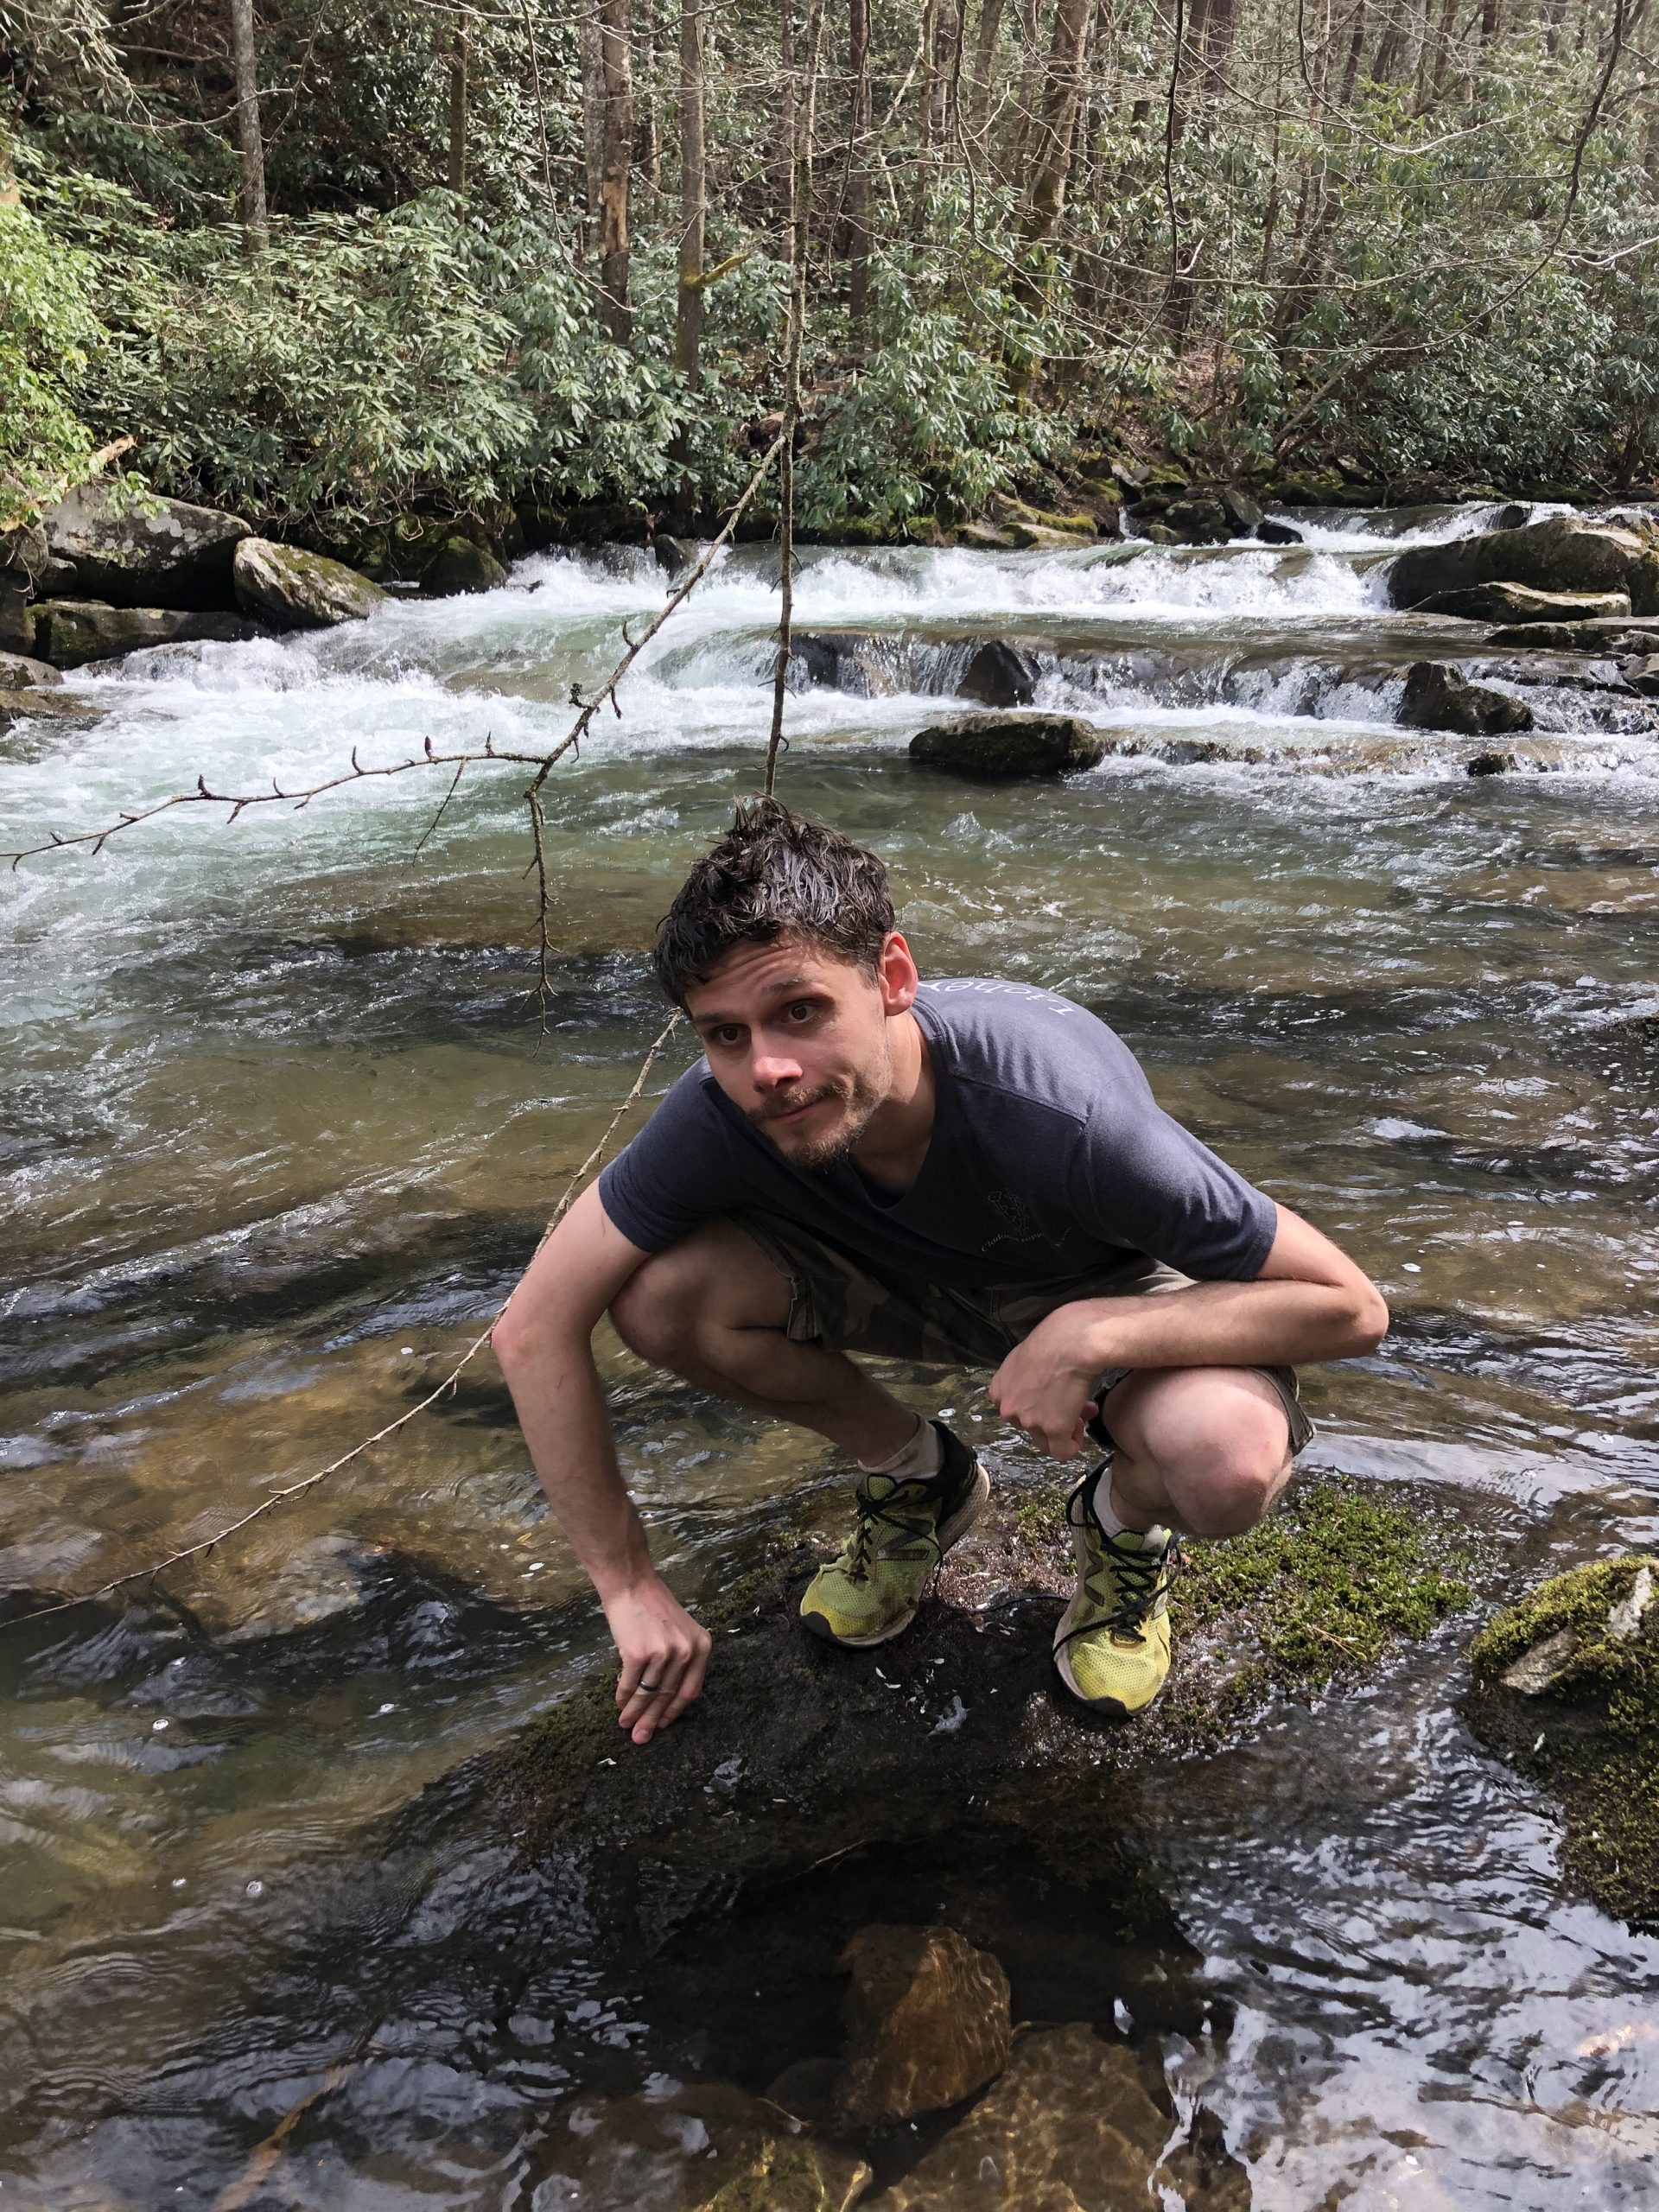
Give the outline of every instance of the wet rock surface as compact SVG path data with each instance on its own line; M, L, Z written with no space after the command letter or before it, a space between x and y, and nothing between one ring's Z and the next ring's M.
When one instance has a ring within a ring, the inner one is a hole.
M0 690L0 733L24 721L72 722L92 719L92 711L83 701L40 687L23 690Z
M1092 725L1076 715L1020 712L963 716L924 728L910 741L910 759L921 766L950 770L972 778L993 780L1062 775L1092 768L1105 756L1105 743Z
M1415 612L1523 626L1535 623L1566 624L1629 616L1631 609L1627 592L1561 592L1541 590L1514 582L1491 582L1433 594L1416 607Z
M1527 731L1534 728L1535 718L1531 706L1492 686L1475 682L1456 669L1441 663L1421 662L1413 666L1408 675L1398 717L1404 727L1484 736Z
M1586 1566L1547 1582L1494 1620L1471 1647L1471 1683L1464 1708L1481 1738L1560 1801L1566 1820L1561 1863L1568 1878L1609 1912L1643 1929L1659 1924L1659 1560L1632 1556Z
M61 673L48 662L19 653L0 652L0 690L9 693L22 691L30 688L52 686L61 683Z
M369 617L385 601L385 593L358 572L327 556L249 537L235 549L234 579L238 603L249 613L280 630L318 630Z
M1138 2212L1158 2197L1155 2177L1169 2124L1150 2097L1130 2052L1102 2038L1087 2023L1023 2034L1008 2069L966 2117L905 2177L869 2202L870 2212Z
M854 2129L874 2129L957 2103L995 2079L1007 2066L1012 2048L1009 1983L999 1962L947 1927L897 1927L875 1924L855 1933L840 1962L851 1976L844 2006L849 2049L833 2096L837 2118Z
M31 608L33 640L37 653L59 669L78 667L143 648L175 643L206 641L239 642L261 635L262 625L245 615L218 611L196 611L62 599L40 601Z
M1049 1650L1071 1574L1054 1536L1058 1516L998 1503L950 1556L910 1632L878 1653L848 1653L804 1635L795 1609L816 1556L802 1550L760 1572L715 1625L715 1649L703 1698L642 1751L620 1735L608 1684L594 1684L531 1726L499 1763L499 1790L519 1808L531 1853L576 1858L611 1897L614 1927L650 1945L728 1904L744 1885L873 1846L896 1853L949 1839L969 1813L980 1827L1019 1837L1038 1860L1102 1849L1101 1789L1110 1774L1222 1742L1271 1695L1373 1664L1402 1636L1423 1634L1471 1596L1444 1500L1310 1482L1251 1536L1197 1551L1172 1604L1178 1656L1170 1688L1154 1713L1131 1728L1113 1730L1077 1712L1054 1687Z
M1543 593L1624 593L1636 613L1659 613L1659 556L1646 535L1635 530L1589 522L1576 516L1555 516L1514 529L1494 531L1413 549L1396 556L1387 571L1389 598L1395 607L1415 609L1445 594L1495 583L1522 585Z

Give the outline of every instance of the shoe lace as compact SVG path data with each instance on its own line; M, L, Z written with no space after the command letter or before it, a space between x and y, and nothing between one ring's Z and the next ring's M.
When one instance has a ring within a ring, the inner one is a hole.
M925 1512L930 1501L918 1494L907 1497L899 1491L885 1500L877 1501L862 1487L856 1493L855 1529L839 1562L848 1580L859 1584L869 1580L880 1526L885 1525L908 1537L933 1533L930 1528L925 1530L918 1515Z
M1087 1586L1095 1603L1107 1609L1102 1619L1091 1625L1104 1628L1116 1635L1137 1636L1144 1627L1157 1595L1160 1575L1173 1572L1185 1560L1178 1540L1172 1536L1161 1549L1149 1550L1141 1545L1130 1549L1103 1531L1100 1537L1103 1555L1096 1572L1087 1578ZM1115 1592L1116 1603L1109 1600L1108 1591Z

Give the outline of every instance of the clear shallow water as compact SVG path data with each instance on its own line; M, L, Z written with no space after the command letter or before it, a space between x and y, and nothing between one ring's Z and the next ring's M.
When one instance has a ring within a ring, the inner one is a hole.
M1655 1535L1659 849L1651 731L1576 730L1567 769L1471 781L1465 741L1394 741L1389 671L1452 632L1383 613L1373 566L1397 538L1346 516L1292 552L818 555L802 582L800 623L885 634L911 689L797 694L782 788L887 853L924 968L1017 974L1085 998L1130 1037L1167 1103L1262 1183L1342 1236L1389 1290L1397 1329L1378 1359L1309 1378L1323 1463L1453 1484L1471 1511L1518 1522L1540 1566ZM767 558L741 552L669 625L580 760L554 771L555 1002L544 1046L531 1016L521 770L471 776L417 857L446 778L435 771L221 824L191 812L9 876L3 1165L11 1230L0 1379L0 1565L10 1586L79 1590L201 1535L349 1445L429 1387L505 1291L661 1022L641 956L674 883L755 777L766 720ZM398 1443L145 1594L119 1624L84 1614L0 1642L6 2072L0 2201L57 2205L214 2204L263 2137L373 2030L373 2049L307 2110L252 2203L520 2205L552 2185L575 2100L698 2058L667 2000L570 1964L580 1901L535 1894L455 1834L399 1851L379 1822L595 1663L595 1628L488 1371ZM1477 1753L1449 1710L1457 1642L1402 1661L1373 1696L1286 1715L1240 1751L1140 1792L1125 1815L1164 1878L1182 1939L1135 1972L1224 2000L1230 2031L1198 2037L1190 2008L1128 2005L1178 2094L1217 2113L1260 2205L1637 2203L1655 2136L1658 1952L1556 1892L1547 1810ZM537 559L486 598L407 606L325 639L154 654L78 683L103 719L6 740L5 830L73 829L194 782L244 791L459 745L544 747L665 585L642 560ZM804 1478L826 1524L842 1510L830 1459L652 1376L608 1344L623 1458L679 1585L715 1587ZM1046 690L1119 730L1247 742L1257 760L1118 759L1065 786L988 791L911 772L902 746L949 696L950 639L1005 631L1054 640ZM1035 1902L973 1899L1032 2005L1106 2018L1093 1952L1068 1969ZM933 1378L932 1402L977 1411L1010 1481L1038 1481L965 1378ZM758 2066L753 2024L721 2018L726 2069ZM1332 732L1384 748L1330 757Z

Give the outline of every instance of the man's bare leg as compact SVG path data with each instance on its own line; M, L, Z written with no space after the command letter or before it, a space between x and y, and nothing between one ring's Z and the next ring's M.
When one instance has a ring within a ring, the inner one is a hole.
M1136 1370L1109 1393L1101 1415L1116 1448L1111 1471L1110 1510L1123 1528L1144 1531L1160 1524L1199 1537L1219 1538L1243 1533L1262 1517L1282 1491L1291 1471L1289 1426L1279 1394L1264 1376L1245 1369Z
M787 1338L790 1286L751 1237L731 1222L714 1221L652 1257L629 1281L609 1310L613 1324L631 1351L709 1391L827 1437L868 1468L900 1454L916 1434L918 1416L842 1353Z

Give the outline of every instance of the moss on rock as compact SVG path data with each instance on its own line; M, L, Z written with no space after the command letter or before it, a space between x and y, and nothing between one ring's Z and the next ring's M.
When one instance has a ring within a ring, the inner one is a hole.
M1073 1708L1054 1688L1049 1647L1072 1574L1057 1484L1036 1502L1005 1489L970 1537L955 1548L911 1631L877 1654L846 1653L801 1634L795 1604L817 1548L789 1548L702 1615L715 1640L705 1697L644 1751L619 1731L609 1681L599 1680L533 1722L493 1767L493 1785L535 1852L575 1858L607 1896L605 1915L620 1943L657 1944L668 1932L727 1904L738 1888L858 1848L946 1848L969 1802L986 1831L1005 1831L1057 1865L1086 1836L1100 1846L1102 1789L1113 1775L1224 1745L1275 1695L1300 1694L1375 1666L1400 1639L1421 1634L1470 1596L1477 1556L1437 1494L1326 1478L1302 1483L1263 1529L1227 1545L1199 1547L1176 1588L1176 1667L1166 1698L1134 1727L1109 1729Z
M1567 1822L1561 1860L1564 1875L1607 1911L1637 1928L1659 1929L1659 1600L1654 1560L1632 1555L1585 1566L1547 1582L1491 1622L1471 1646L1471 1685L1464 1707L1472 1726L1489 1745L1560 1800Z

